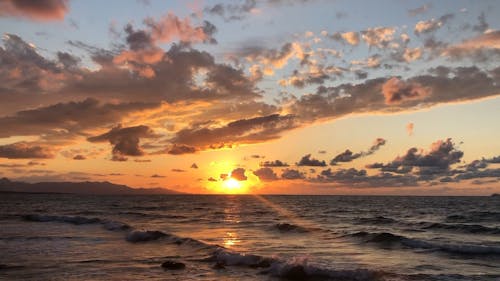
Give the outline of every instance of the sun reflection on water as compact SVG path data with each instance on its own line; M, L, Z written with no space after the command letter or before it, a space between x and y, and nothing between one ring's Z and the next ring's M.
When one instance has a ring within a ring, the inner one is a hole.
M235 232L226 232L225 235L225 237L223 237L223 243L222 243L224 247L229 248L233 247L240 243L241 241Z

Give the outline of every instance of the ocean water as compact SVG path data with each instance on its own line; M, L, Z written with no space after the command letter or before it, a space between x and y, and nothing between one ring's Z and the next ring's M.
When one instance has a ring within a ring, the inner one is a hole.
M0 194L0 280L344 280L500 280L500 197L406 197L332 196L192 196L185 195L123 196L94 196L59 194ZM186 268L176 270L161 268L164 261L182 262Z

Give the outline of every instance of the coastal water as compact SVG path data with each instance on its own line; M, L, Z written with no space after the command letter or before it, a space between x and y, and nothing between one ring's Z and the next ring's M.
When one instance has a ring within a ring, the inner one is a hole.
M194 196L189 195L115 196L100 196L57 194L0 194L0 280L311 280L500 280L500 197L405 197L333 196ZM182 262L186 268L174 270L160 267L164 261Z

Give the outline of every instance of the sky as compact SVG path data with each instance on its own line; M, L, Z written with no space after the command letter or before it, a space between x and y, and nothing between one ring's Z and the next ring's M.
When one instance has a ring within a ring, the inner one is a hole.
M108 181L135 187L162 187L190 193L457 195L487 195L500 191L500 17L500 3L496 1L392 1L264 0L224 1L192 1L2 0L0 7L0 177L29 182L54 181Z

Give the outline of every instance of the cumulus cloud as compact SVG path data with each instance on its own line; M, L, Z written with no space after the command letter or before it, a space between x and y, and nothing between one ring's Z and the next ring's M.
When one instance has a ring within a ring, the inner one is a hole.
M341 34L341 37L349 44L354 46L358 45L360 40L359 34L360 33L351 31L352 32L346 32Z
M303 156L297 164L299 166L326 166L326 163L323 159L322 161L312 158L311 159L311 154L306 154L308 155Z
M263 167L286 167L290 166L286 163L279 160L275 160L273 161L265 161L260 163L260 166Z
M257 176L261 181L271 181L278 180L278 176L277 175L271 168L265 167L254 171L253 170L253 174Z
M245 174L245 169L243 168L236 168L231 172L230 177L239 181L245 181L247 180L247 176Z
M393 77L386 82L382 87L382 92L385 98L386 104L397 104L407 101L405 100L419 99L423 99L431 93L431 88L425 87L418 83L408 83L401 80L395 77Z
M305 175L299 171L294 169L286 169L282 172L281 177L282 179L291 180L304 179L305 177Z
M51 147L39 145L31 143L25 142L18 142L14 143L5 145L0 145L0 158L16 159L31 158L37 158L44 159L51 158L55 157L54 151Z
M389 44L394 38L395 29L391 27L377 27L373 28L369 28L361 32L362 36L362 39L366 42L368 46L372 47L384 48L388 46Z
M113 146L113 160L121 161L126 160L123 156L141 156L145 154L139 144L141 138L154 138L158 137L154 133L152 129L145 125L130 127L123 127L119 125L107 132L98 136L90 137L87 140L91 142L102 142L109 141Z
M415 25L415 29L414 30L415 34L429 33L434 31L440 28L443 24L441 21L434 19L430 19L432 20L424 21L420 21Z
M77 156L76 154L73 158L73 160L85 160L87 159L86 156L79 154Z
M196 152L197 150L196 148L191 146L185 145L173 144L166 152L169 154L174 155L191 154Z
M432 144L428 152L424 152L414 147L409 149L403 156L397 156L392 162L385 164L377 163L366 166L369 168L376 168L385 171L404 173L412 171L413 166L419 168L419 174L430 174L437 173L437 174L449 171L451 165L455 164L460 162L463 155L462 151L456 149L455 145L450 138L443 140L438 140Z
M330 169L323 170L316 178L309 179L309 181L318 183L344 185L350 187L397 187L418 186L418 178L412 175L396 175L389 173L382 173L370 176L364 169L360 170L353 168L341 169L334 171Z
M454 15L452 14L447 14L442 16L438 19L433 19L435 18L425 21L420 21L415 25L414 32L417 35L434 32L444 25L445 23L454 17Z
M264 75L273 75L276 69L280 69L287 65L289 61L294 58L302 61L306 58L304 51L300 44L297 42L289 42L282 45L280 49L271 49L258 46L246 46L236 51L233 55L236 59L243 58L248 62L253 64L259 67Z
M17 17L23 17L31 19L40 21L63 20L65 16L69 9L68 0L4 0L0 2L0 17L10 16Z
M191 43L211 41L213 37L211 37L216 30L215 26L208 22L204 22L204 26L193 26L193 25L188 17L181 19L172 13L169 13L158 20L152 18L148 18L143 21L150 28L152 37L160 42L170 42L177 39L183 42L193 42Z

